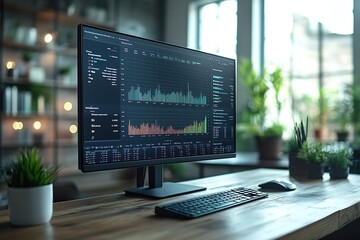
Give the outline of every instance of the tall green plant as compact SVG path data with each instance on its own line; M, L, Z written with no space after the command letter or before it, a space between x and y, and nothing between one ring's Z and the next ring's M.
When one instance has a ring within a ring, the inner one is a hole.
M282 70L279 68L276 69L276 70L269 75L269 79L275 92L275 98L277 110L277 118L278 122L280 118L281 106L282 108L282 103L280 99L280 91L283 86L284 82L283 84L284 80L282 74Z
M295 135L293 136L296 143L296 149L297 151L301 149L303 144L306 142L307 142L308 132L308 116L306 119L306 125L304 125L302 119L300 122L300 124L299 124L295 122L293 133Z
M280 92L283 85L283 79L280 67L270 74L266 72L266 69L263 69L263 75L257 75L250 61L245 59L241 62L240 67L240 75L242 82L248 90L250 100L246 108L245 113L247 117L248 123L253 126L247 126L248 130L258 135L271 136L277 135L281 135L284 129L282 125L278 123L281 109ZM273 88L275 92L275 100L277 108L277 122L273 123L273 125L267 128L265 127L265 123L267 111L267 107L266 103L267 99L267 95L270 88Z
M23 188L40 186L49 184L54 182L58 172L58 168L46 168L43 166L41 157L38 155L36 147L29 151L22 149L19 150L17 160L11 163L4 169L5 181L9 187Z
M244 84L247 88L250 96L250 101L246 108L246 113L251 123L255 123L262 127L264 126L266 113L266 105L265 98L266 94L269 89L263 76L257 75L253 67L252 63L248 60L244 59L241 63L240 68L240 76Z

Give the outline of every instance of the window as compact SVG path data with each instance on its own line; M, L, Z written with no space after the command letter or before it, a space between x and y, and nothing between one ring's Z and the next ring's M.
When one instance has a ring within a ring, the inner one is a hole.
M352 45L353 23L353 0L320 0L316 1L308 0L281 0L275 1L265 0L264 10L265 14L265 34L264 51L265 66L270 67L280 66L289 80L287 84L288 93L284 96L286 109L283 109L283 118L287 126L292 126L293 120L299 117L305 118L308 114L312 122L321 124L319 114L319 97L322 90L325 94L328 109L332 107L336 99L342 98L345 90L345 85L352 83L353 62L352 57L353 49ZM327 139L333 138L333 131L327 129ZM329 123L331 111L326 112L327 118L326 122ZM314 123L312 127L318 127Z
M234 58L236 57L236 52L237 20L237 0L224 0L222 1L216 1L202 5L198 5L197 12L198 22L198 26L197 49L207 52L224 56Z

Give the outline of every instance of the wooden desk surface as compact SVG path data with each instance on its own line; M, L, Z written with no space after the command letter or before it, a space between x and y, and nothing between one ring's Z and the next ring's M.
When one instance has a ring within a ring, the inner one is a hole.
M42 225L24 228L14 227L9 223L7 210L0 211L0 239L26 239L26 237L33 239L172 239L271 239L280 238L317 239L338 229L356 219L360 217L360 175L350 175L347 180L330 180L326 173L323 180L316 180L299 182L294 181L297 185L297 190L289 192L269 192L269 198L256 201L193 220L180 220L158 216L154 214L154 206L159 203L205 193L205 191L164 200L155 200L136 198L126 196L122 193L59 203L54 204L54 215L50 223ZM232 185L239 185L256 189L259 183L274 178L288 178L288 171L282 170L259 169L190 181L188 183L209 187L207 192L219 190Z
M236 166L260 168L268 168L287 169L288 167L288 157L287 155L283 155L280 160L260 160L258 157L258 153L254 152L239 152L236 154L236 158L228 158L212 160L197 161L196 164L203 165L208 165L208 166L212 165L221 166Z
M205 177L205 167L227 167L238 172L240 168L246 170L260 168L288 169L289 163L288 159L288 155L282 155L280 160L259 160L257 152L238 152L235 158L228 158L212 160L206 160L194 162L195 164L199 166L199 177Z

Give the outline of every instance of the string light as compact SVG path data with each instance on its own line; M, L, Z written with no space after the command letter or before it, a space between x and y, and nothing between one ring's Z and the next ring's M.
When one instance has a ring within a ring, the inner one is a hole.
M40 121L35 121L33 125L34 129L39 130L41 127L42 126Z
M65 102L64 107L64 108L66 111L70 111L72 108L73 107L71 102Z
M15 63L14 61L9 61L6 63L6 67L8 70L13 69L14 69L16 64Z
M46 33L48 34L45 34L44 38L44 42L47 43L51 43L53 41L53 37L51 33Z
M73 134L75 134L77 131L77 126L73 124L73 126L72 124L69 128L69 131Z
M23 128L23 123L21 122L15 121L13 124L13 129L16 130L22 130Z

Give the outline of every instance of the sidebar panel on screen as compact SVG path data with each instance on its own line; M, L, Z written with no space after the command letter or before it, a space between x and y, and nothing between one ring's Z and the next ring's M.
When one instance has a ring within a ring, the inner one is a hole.
M84 113L84 141L115 140L120 139L120 118L121 106L119 86L119 80L118 76L120 67L119 60L118 46L110 44L107 40L110 36L105 36L89 32L85 33L85 39L89 39L83 42L84 54L83 59L85 67L83 69L83 76L86 80L83 85Z

